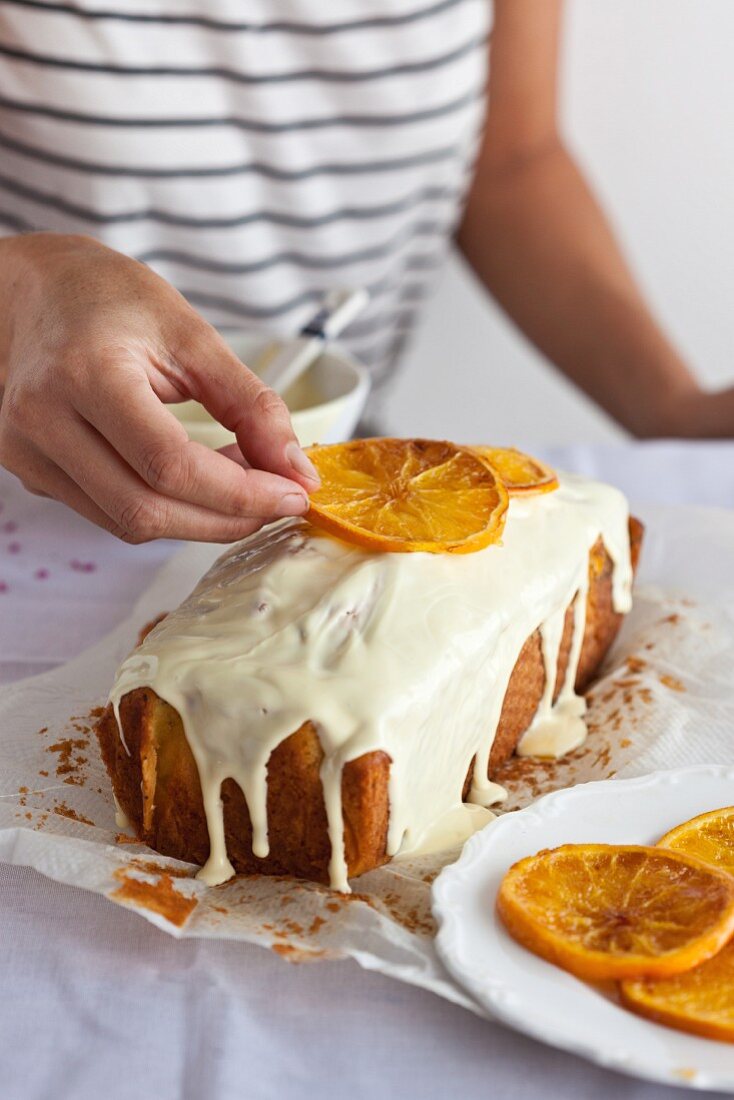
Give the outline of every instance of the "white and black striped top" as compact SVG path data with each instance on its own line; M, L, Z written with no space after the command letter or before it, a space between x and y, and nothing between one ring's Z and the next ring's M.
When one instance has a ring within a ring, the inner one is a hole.
M290 333L300 326L325 288L364 284L373 295L369 311L352 325L345 342L382 377L398 353L455 224L482 120L491 0L341 0L333 4L299 0L0 0L0 234L36 229L89 233L150 265L168 279L215 324Z

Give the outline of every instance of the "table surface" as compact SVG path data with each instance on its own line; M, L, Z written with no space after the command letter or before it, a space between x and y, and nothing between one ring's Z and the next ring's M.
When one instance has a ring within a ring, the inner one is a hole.
M653 1098L681 1095L681 1091L637 1082L601 1069L481 1019L433 995L361 969L353 962L294 966L253 945L199 940L177 941L103 898L51 882L29 869L0 865L0 1097L4 1100L175 1098L216 1100L270 1098L419 1097L424 1100L458 1094L465 1100L494 1093L511 1098ZM92 528L55 503L26 495L15 480L0 470L0 683L43 671L68 659L117 624L176 545L169 542L131 548ZM618 483L635 503L689 503L734 508L734 444L657 443L556 448L544 454L559 465Z

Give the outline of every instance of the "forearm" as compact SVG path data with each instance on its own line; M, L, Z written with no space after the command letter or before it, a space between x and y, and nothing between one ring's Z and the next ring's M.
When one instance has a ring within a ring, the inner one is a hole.
M521 329L555 365L635 435L687 434L684 414L688 401L695 402L701 390L692 374L651 315L620 252L607 221L577 167L560 142L554 142L530 156L494 166L487 157L478 172L458 238L463 253L482 281ZM721 434L730 433L731 413L722 419Z

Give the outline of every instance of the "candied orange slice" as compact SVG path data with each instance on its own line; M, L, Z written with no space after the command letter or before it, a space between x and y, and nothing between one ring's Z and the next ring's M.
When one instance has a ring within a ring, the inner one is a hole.
M594 980L646 976L668 976L692 968L716 953L734 932L734 879L690 856L661 848L632 845L568 844L521 860L506 873L498 895L498 912L512 936L530 950L583 979Z
M311 495L307 518L315 525L340 538L371 550L395 552L467 553L479 550L498 540L503 530L508 500L507 490L498 474L471 449L444 442L413 439L374 438L309 448L308 453L321 478L321 487Z
M538 460L514 448L492 448L483 446L475 448L497 471L507 487L510 496L527 495L552 491L559 487L558 478L552 469Z
M694 856L734 875L734 807L730 806L702 814L674 828L658 841L658 845Z
M620 995L623 1004L633 1011L661 1024L706 1037L734 1043L734 944L730 943L712 958L698 966L681 974L663 979L631 979L620 983Z

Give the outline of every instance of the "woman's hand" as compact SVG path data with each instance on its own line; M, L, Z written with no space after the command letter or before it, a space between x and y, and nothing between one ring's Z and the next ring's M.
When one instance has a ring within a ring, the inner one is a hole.
M34 234L0 241L0 298L5 316L0 318L0 387L4 387L0 416L0 462L33 492L58 499L125 541L137 543L160 537L224 542L242 538L275 517L304 514L308 506L307 492L318 486L316 471L298 445L285 404L242 364L219 336L167 282L142 265L86 237ZM189 440L186 431L164 404L194 398L237 437L238 445L218 453Z
M659 421L647 435L701 439L734 439L734 386L718 391L705 391L695 383L686 391L669 396L663 396L659 413Z

